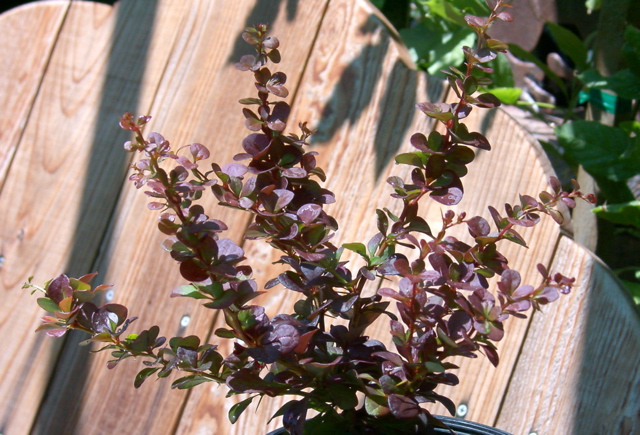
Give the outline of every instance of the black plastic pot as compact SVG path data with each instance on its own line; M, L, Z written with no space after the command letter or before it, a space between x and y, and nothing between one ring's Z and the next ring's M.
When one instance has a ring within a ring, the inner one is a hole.
M509 433L499 429L484 425L471 421L450 417L436 416L458 434L461 435L511 435ZM441 428L429 428L423 435L450 434L448 430Z
M437 416L437 418L447 425L458 435L511 435L509 433L499 429L484 425L478 423L457 418L442 416ZM443 428L429 428L415 435L450 435L450 431ZM281 428L266 434L269 435L283 435L288 433L282 428ZM409 435L404 433L401 435Z

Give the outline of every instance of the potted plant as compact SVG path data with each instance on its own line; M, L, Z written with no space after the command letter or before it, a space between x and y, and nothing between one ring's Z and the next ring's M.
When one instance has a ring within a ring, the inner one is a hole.
M214 331L217 338L233 340L233 351L227 356L195 336L163 338L157 325L137 333L126 332L134 320L123 305L95 303L96 295L109 286L90 286L95 273L73 279L61 274L41 287L28 283L24 286L43 293L37 303L49 313L38 329L58 338L72 328L84 331L113 355L109 368L130 357L142 358L144 366L133 381L136 388L152 375L164 378L175 370L186 373L171 385L182 390L210 381L228 385L230 395L245 393L249 396L229 409L229 417L233 423L254 399L265 396L294 395L274 416L282 416L284 429L292 434L330 433L438 433L456 424L433 416L421 403L440 402L454 415L454 402L436 392L440 384L457 385L452 356L474 357L482 351L495 366L499 360L494 343L504 336L503 322L510 316L525 318L524 312L548 303L569 292L575 279L537 267L543 278L538 286L521 284L520 273L508 267L508 259L497 250L502 240L527 245L515 228L536 226L542 213L562 222L557 204L575 205L575 197L593 201L593 195L583 195L576 184L571 192L563 192L558 179L551 178L551 192L540 192L538 199L522 194L518 205L506 205L503 214L489 206L495 229L485 218L447 210L438 224L419 217L420 201L431 199L449 207L460 202L463 195L462 180L475 156L472 147L490 151L490 143L481 133L469 131L463 120L473 108L496 108L501 102L491 94L475 92L490 80L474 72L491 73L486 64L507 47L486 34L495 19L511 21L504 1L497 0L489 17L466 16L467 23L478 33L478 47L465 47L466 62L464 72L452 67L446 74L457 99L452 103L420 103L417 108L440 123L441 131L414 134L410 140L416 151L396 156L396 163L413 167L410 181L394 176L388 179L399 210L375 209L378 232L367 241L334 245L331 241L339 225L326 207L335 200L334 194L321 186L326 174L316 164L315 153L305 150L313 131L301 122L298 133L286 133L291 106L280 99L288 97L285 73L270 71L266 64L280 62L279 43L262 24L245 30L242 38L256 49L256 55L243 55L236 68L253 73L258 96L240 100L249 134L242 143L243 150L231 163L203 165L211 155L206 147L196 143L175 151L160 133L142 134L149 117L124 114L119 125L134 134L124 149L144 156L132 166L131 180L152 199L148 208L161 211L158 228L169 237L163 246L178 263L182 276L190 283L173 290L172 296L202 299L205 307L222 312L227 326ZM282 253L279 261L289 268L266 284L265 290L280 284L301 296L289 313L268 317L264 308L250 302L264 291L258 288L242 248L222 236L228 225L208 215L197 201L210 189L221 204L255 216L244 237L264 241ZM393 349L366 335L367 328L381 316L389 318ZM356 271L340 257L346 249L357 253L365 264ZM466 226L473 240L467 243L450 236L450 228ZM385 282L372 296L362 292L369 282ZM411 249L409 256L396 251L399 246ZM162 161L174 161L173 169L164 169ZM392 299L397 307L395 313L388 310Z

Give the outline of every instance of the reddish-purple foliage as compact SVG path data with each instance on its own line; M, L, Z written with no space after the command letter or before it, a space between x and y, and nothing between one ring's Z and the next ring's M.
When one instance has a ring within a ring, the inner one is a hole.
M504 218L494 207L488 207L494 224L481 217L445 211L438 233L419 214L420 201L427 197L447 206L458 204L464 195L462 180L475 156L473 148L491 150L488 139L478 132L470 132L462 121L474 107L491 108L501 104L492 94L474 95L480 84L473 70L488 71L484 64L505 49L503 44L487 38L486 31L494 19L511 20L498 0L490 17L467 16L467 22L478 34L478 47L466 49L466 72L453 68L446 74L457 99L454 103L419 103L417 108L441 124L444 132L415 133L409 141L417 151L398 155L395 162L413 167L410 181L394 176L387 179L400 206L398 212L376 210L378 232L366 243L348 243L339 248L331 243L338 224L325 207L335 201L334 194L320 185L325 179L324 171L316 165L316 153L306 151L307 139L314 133L303 123L298 134L285 134L291 106L272 97L287 98L286 74L271 71L264 65L280 61L279 40L267 35L266 24L247 29L241 36L256 49L256 55L243 55L236 68L253 73L258 97L242 99L245 124L249 132L233 162L200 169L211 153L203 144L188 145L189 156L173 152L169 142L157 132L144 136L142 130L150 118L123 115L120 125L135 134L124 149L144 154L134 165L131 180L151 198L149 209L163 210L157 227L169 237L163 246L178 263L181 275L191 283L173 290L171 296L202 299L205 307L222 311L228 327L216 329L216 337L235 340L233 353L223 357L215 345L201 344L198 337L171 338L167 347L156 326L124 338L120 337L135 318L127 318L127 308L112 303L99 307L91 302L96 292L88 283L93 274L74 280L61 275L45 285L39 303L48 313L39 329L58 337L70 329L82 329L113 352L110 368L126 357L148 357L134 382L137 388L153 373L166 378L174 369L188 373L172 385L181 389L212 381L228 385L231 394L248 393L254 394L231 408L229 416L234 423L254 397L293 394L302 398L288 402L279 412L291 434L302 434L309 407L321 412L316 421L343 417L345 421L373 427L388 415L420 426L434 421L421 402L440 402L454 414L453 401L435 392L439 384L457 385L456 366L447 360L455 356L475 357L480 350L497 366L499 360L495 345L504 336L504 322L509 316L524 317L523 312L551 302L570 290L573 280L539 266L543 282L537 286L521 283L521 277L498 250L498 242L505 240L527 246L515 227L536 225L544 213L561 222L562 215L554 208L560 201L572 208L575 198L585 198L577 185L572 192L563 192L557 179L551 179L552 192L541 192L538 199L522 194L518 205L505 204ZM267 283L265 290L279 284L303 296L290 313L269 318L263 307L249 304L261 292L253 278L243 250L229 239L219 237L228 225L210 217L196 202L209 188L222 205L251 213L254 219L244 237L263 240L282 253L280 261L290 268ZM381 315L389 316L394 350L367 336L366 329ZM382 287L373 297L361 294L366 282L394 275L400 277L396 288ZM339 258L345 248L364 258L365 265L356 271ZM469 244L448 235L450 228L465 224L473 241ZM412 248L412 259L396 252L397 245ZM160 165L164 159L173 159L177 165L168 172ZM494 296L487 278L500 274ZM347 326L331 325L331 318L347 319ZM400 318L386 310L393 299ZM364 395L364 404L358 408L358 394Z

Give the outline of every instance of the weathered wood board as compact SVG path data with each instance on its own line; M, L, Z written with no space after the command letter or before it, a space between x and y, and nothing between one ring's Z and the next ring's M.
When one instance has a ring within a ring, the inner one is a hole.
M576 286L565 302L548 306L541 312L535 313L506 394L497 425L513 433L622 434L640 434L640 319L628 295L608 268L589 251L567 237L561 237L552 264L552 269L565 271L568 275L577 277Z
M141 317L131 328L137 330L158 324L165 336L196 334L206 338L223 321L190 300L168 299L172 288L182 283L174 263L159 247L163 237L155 230L156 213L145 209L148 198L125 180L129 156L121 148L126 135L118 130L116 117L127 111L154 116L148 131L159 131L176 146L199 142L211 147L216 163L230 162L246 133L237 99L253 95L252 75L234 70L239 56L250 51L238 35L244 27L266 20L280 40L283 61L278 67L287 74L293 110L289 126L305 120L318 130L313 146L338 202L327 209L342 224L335 243L369 239L375 232L374 208L398 209L384 180L390 175L408 176L408 170L393 163L395 153L410 150L409 137L416 131L430 131L430 121L413 107L417 101L443 101L447 92L441 83L413 70L406 51L367 0L161 0L147 1L123 0L114 7L86 2L46 2L26 6L0 16L0 53L14 62L0 72L0 99L8 109L0 113L0 228L0 290L6 305L0 320L0 331L6 342L0 361L0 404L0 433L135 433L265 433L279 425L278 420L265 424L282 402L264 400L259 409L250 408L236 425L230 425L226 412L238 398L225 399L226 386L202 385L188 393L169 389L171 380L149 381L137 391L132 384L140 362L126 360L111 372L104 367L108 354L89 355L73 335L65 343L34 333L41 311L20 285L32 274L38 283L63 271L78 275L99 269L101 281L116 284L114 301L129 306L131 315ZM606 421L627 434L639 429L639 320L615 281L584 249L562 235L550 220L535 228L528 250L514 245L504 249L526 282L537 283L536 262L580 277L580 285L573 294L529 320L508 323L506 339L500 343L501 363L496 370L484 359L461 361L461 385L441 391L469 408L467 418L519 433L585 433ZM551 168L537 141L501 110L475 113L468 123L489 137L495 149L480 153L465 180L466 197L457 209L488 217L487 203L500 209L505 202L517 202L518 193L536 194L546 187ZM243 245L259 283L264 283L280 270L271 263L279 258L261 243ZM203 205L215 216L235 224L226 236L239 242L249 217L218 207L210 197ZM260 299L271 314L290 311L296 296L275 287ZM422 210L423 216L437 227L442 207L433 203ZM381 318L370 334L384 338L389 322Z

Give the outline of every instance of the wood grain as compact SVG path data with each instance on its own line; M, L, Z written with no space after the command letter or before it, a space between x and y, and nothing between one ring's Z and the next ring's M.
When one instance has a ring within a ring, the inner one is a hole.
M116 128L117 116L122 110L133 110L146 97L145 107L150 105L149 97L155 90L138 89L139 79L145 71L145 63L138 60L136 50L147 45L145 33L121 33L112 8L105 5L75 1L70 7L57 37L43 78L0 197L0 204L4 210L0 219L1 249L4 261L0 275L2 298L7 301L0 319L1 334L6 338L0 364L4 379L0 388L0 402L10 404L3 410L1 426L4 433L28 433L53 370L63 371L55 366L61 342L33 332L42 313L31 296L20 288L29 275L35 275L35 282L40 283L62 272L81 274L91 271L125 174L127 161L116 145L127 137ZM41 3L12 12L23 15L21 20L33 26L42 20L41 15L55 6L66 9L66 3ZM158 58L147 63L146 72L157 83L165 62ZM119 44L131 47L132 51L125 57L113 56L112 49ZM145 23L145 15L133 8L137 24ZM76 402L77 398L55 397L61 403ZM16 42L3 40L3 47ZM16 34L8 29L3 35ZM23 49L29 51L30 42Z
M3 61L3 66L0 70L0 105L3 109L0 113L0 192L26 124L60 28L69 5L69 1L58 1L40 5L26 5L6 12L0 15L0 33L2 40L0 44L0 57Z
M576 285L570 295L564 297L562 303L552 304L535 314L500 412L497 425L515 434L535 432L541 434L561 433L586 434L640 434L640 318L624 288L607 267L589 251L567 237L562 237L551 267L577 277Z

